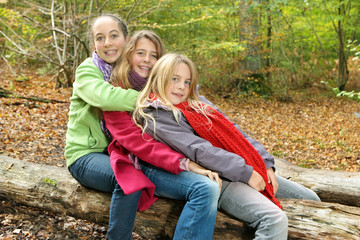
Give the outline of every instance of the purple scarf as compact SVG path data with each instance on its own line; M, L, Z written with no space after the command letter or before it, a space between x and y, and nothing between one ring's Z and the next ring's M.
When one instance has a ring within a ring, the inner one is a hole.
M98 54L94 51L92 55L92 59L93 63L97 66L104 75L104 79L107 83L110 79L110 76L113 69L113 67L98 56Z
M94 51L92 55L92 61L99 69L103 74L104 76L104 81L108 82L110 80L110 76L113 69L113 68L110 64L106 63L103 59L100 58L98 54ZM103 132L107 138L111 140L112 138L110 133L106 127L105 125L105 121L102 119L100 119L100 125Z
M139 74L132 70L129 73L128 77L130 85L131 85L132 89L139 91L141 91L144 87L147 81L146 79L142 78Z
M112 66L101 59L95 51L92 56L93 62L100 70L104 75L104 79L107 83L110 79L111 72L113 68ZM131 85L132 89L139 91L141 91L145 85L147 81L146 79L142 78L139 74L132 70L129 73L128 77L130 85ZM110 140L112 140L111 134L105 125L105 122L102 118L100 121L100 125L102 130L106 137Z

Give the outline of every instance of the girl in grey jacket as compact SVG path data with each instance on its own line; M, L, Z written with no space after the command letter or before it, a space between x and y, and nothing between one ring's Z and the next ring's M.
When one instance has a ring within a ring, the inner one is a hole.
M288 221L286 214L272 201L262 193L270 183L274 195L278 198L287 198L310 199L320 201L319 197L311 190L297 183L285 179L275 175L274 159L259 142L251 138L246 134L234 123L234 131L238 131L258 153L261 157L266 169L265 177L251 165L241 156L218 146L200 136L194 129L196 122L190 122L176 106L186 101L191 109L197 114L201 114L207 118L209 131L217 126L212 126L211 117L211 111L220 111L208 109L212 104L203 97L198 97L196 89L198 77L194 63L183 55L175 54L166 54L154 66L145 88L139 96L133 116L135 122L145 131L158 140L168 145L185 156L206 168L217 172L223 179L221 194L218 204L218 208L243 221L255 229L255 239L287 239Z

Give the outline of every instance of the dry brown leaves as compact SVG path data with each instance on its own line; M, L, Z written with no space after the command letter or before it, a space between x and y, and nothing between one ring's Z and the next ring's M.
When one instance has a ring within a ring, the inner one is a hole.
M29 100L17 98L0 98L0 154L4 154L19 159L33 162L64 166L65 163L63 155L67 118L69 103L52 103L36 102ZM0 86L8 90L11 85L10 78L15 86L13 91L22 96L27 97L34 96L56 100L68 102L71 95L71 89L63 89L55 90L52 82L29 71L30 72L26 72L27 80L17 81L11 78L10 74L2 74Z
M360 112L360 102L353 101L344 98L328 97L321 95L310 97L301 93L300 97L294 94L294 101L290 102L282 102L257 98L253 98L245 101L234 99L212 98L223 111L247 133L262 143L266 148L270 152L275 156L285 159L293 163L303 167L333 170L351 171L360 172L360 119L355 116L354 112Z
M355 116L354 112L360 112L360 103L343 98L327 97L320 95L309 97L308 95L296 93L293 102L281 102L273 100L267 100L260 98L243 99L215 97L207 91L202 92L222 110L247 133L259 141L275 156L286 159L300 166L314 168L349 171L360 171L360 119ZM15 85L14 92L23 96L35 96L63 101L68 103L47 103L37 102L16 98L0 98L0 154L4 154L15 158L33 162L63 166L65 162L63 155L69 100L71 89L61 89L55 90L53 84L48 78L39 76L32 71L28 71L24 73L28 79L27 81L18 81L12 80ZM7 89L11 86L9 80L14 78L8 74L4 73L0 76L1 82L0 87Z
M61 166L65 167L65 160L63 156L69 101L71 94L71 89L64 89L54 90L54 85L47 77L43 77L36 74L32 71L24 71L25 78L15 81L16 78L0 67L3 71L2 73L0 69L0 87L7 89L11 89L11 80L14 85L14 92L25 97L35 96L50 99L67 102L68 103L52 103L36 102L29 100L17 98L8 98L0 97L0 153L18 159L33 162ZM102 225L64 215L49 212L15 203L0 196L0 239L82 239L86 240L105 239L107 230L107 225ZM134 232L133 239L143 240L138 234Z
M60 240L67 239L79 239L86 240L105 239L108 226L100 225L83 220L64 215L55 214L47 211L42 211L38 209L22 205L16 204L10 201L5 201L0 198L0 239L6 240L17 239L56 239Z
M284 103L256 98L247 100L241 100L234 98L228 98L214 97L211 93L203 91L205 95L221 109L246 132L259 141L274 155L304 167L360 172L360 119L355 117L354 112L360 112L360 103L339 98L328 98L319 96L302 98L298 98L293 102ZM46 103L17 98L8 98L0 97L0 154L27 161L52 165L65 166L65 160L63 156L67 118L71 89L63 89L55 90L53 82L47 77L40 76L31 71L24 71L25 78L17 79L0 67L0 87L7 89L11 88L11 81L14 85L13 91L22 96L35 96L63 101L68 103ZM74 239L104 239L106 229L102 226L79 219L75 219L68 216L62 216L15 204L5 200L0 201L0 238L7 239ZM142 239L134 232L134 239Z

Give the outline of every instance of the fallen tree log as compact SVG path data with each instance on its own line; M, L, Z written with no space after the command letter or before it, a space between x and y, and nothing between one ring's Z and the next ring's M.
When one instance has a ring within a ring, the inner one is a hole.
M327 171L329 170L312 169L302 168L290 163L283 159L275 159L276 165L276 173L280 176L301 184L315 191L323 201L340 203L346 205L355 206L360 207L360 172Z
M53 103L69 103L67 102L53 99L49 99L36 96L25 97L11 91L5 89L1 87L0 88L0 97L11 98L23 99L30 100L36 102Z
M0 194L5 197L24 204L55 212L66 214L81 218L103 223L107 223L109 210L110 194L97 192L80 186L71 176L66 168L38 164L22 161L4 156L0 156ZM289 239L360 239L360 208L341 204L288 199L280 201L289 219ZM153 238L157 236L171 236L183 206L183 202L166 199L159 199L152 207L145 211L137 214L135 229L139 234L146 238ZM215 230L214 239L252 239L254 231L243 223L219 211ZM278 165L277 170L282 172L282 166ZM316 177L315 169L312 177ZM314 191L322 191L316 187ZM298 173L300 169L294 168Z

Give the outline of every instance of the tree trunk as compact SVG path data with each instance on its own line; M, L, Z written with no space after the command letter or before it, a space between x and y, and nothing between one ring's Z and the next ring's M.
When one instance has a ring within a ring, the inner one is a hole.
M102 193L82 187L76 182L65 168L22 161L0 155L0 194L8 198L24 204L97 222L107 223L111 196L107 193ZM280 201L289 219L289 239L360 239L360 208L333 203L319 202L300 200L289 199ZM311 169L301 169L278 158L276 167L279 174L297 181L306 185L319 193L323 200L330 200L346 202L359 206L359 189L360 173L335 172ZM184 203L180 201L165 199L160 199L147 210L136 215L135 230L145 238L153 238L157 236L171 236ZM214 239L252 239L254 231L243 223L219 211L215 230ZM344 195L342 199L336 197L341 191ZM352 194L356 195L356 200L353 204L354 199Z
M265 57L265 62L264 66L266 70L265 77L266 75L267 80L269 80L271 76L271 69L270 71L271 65L270 61L271 53L270 55L271 50L272 34L272 17L270 9L268 7L266 12L267 16L267 34L266 45L266 49L265 49L267 53ZM269 0L268 0L266 4L269 5Z
M338 54L339 62L339 68L337 85L340 91L343 91L348 80L349 71L347 65L347 55L345 51L346 46L345 45L345 34L344 30L342 26L343 21L341 18L345 19L344 18L346 17L345 8L345 4L343 0L339 0L338 14L339 16L337 32L338 36L339 46Z
M246 42L247 48L246 46L247 51L246 52L245 59L240 63L240 67L243 72L247 72L250 76L255 74L259 74L261 67L260 43L258 34L259 30L258 13L254 10L250 11L251 2L246 0L245 1L239 0L239 42Z

